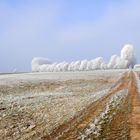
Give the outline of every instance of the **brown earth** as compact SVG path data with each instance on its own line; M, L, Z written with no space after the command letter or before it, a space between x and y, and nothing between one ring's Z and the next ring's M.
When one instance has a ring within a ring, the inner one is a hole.
M131 80L130 91L132 103L132 112L130 120L130 134L131 140L140 140L140 98L138 94L138 89L136 83L136 76L134 72L131 72Z

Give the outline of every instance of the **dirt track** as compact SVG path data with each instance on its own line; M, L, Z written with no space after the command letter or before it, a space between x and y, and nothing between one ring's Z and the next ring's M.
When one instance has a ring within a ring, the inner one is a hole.
M102 110L102 109L108 101L110 96L113 94L117 93L116 92L128 87L128 73L125 73L116 83L110 90L108 94L109 95L107 95L96 102L93 102L95 103L89 105L84 111L74 118L68 122L60 126L49 135L42 138L45 140L49 140L58 138L59 139L67 140L71 139L78 139L81 131L82 134L82 132L87 126Z
M132 103L132 111L130 121L130 126L131 130L130 132L130 136L132 140L139 140L140 138L140 98L138 94L138 89L136 83L136 75L133 73L131 73L131 82L130 91Z
M88 107L87 107L85 111L84 111L80 114L68 122L60 126L49 135L42 138L45 140L51 140L55 139L70 140L79 139L79 134L80 136L82 132L88 125L102 110L102 109L108 101L110 96L123 89L127 88L129 93L129 94L126 101L123 107L128 110L125 110L125 112L119 113L118 117L116 114L116 121L115 118L112 122L112 123L116 123L113 127L112 132L104 139L111 139L109 140L116 139L124 139L139 140L140 138L140 98L139 98L137 86L136 81L136 73L132 72L128 73L127 71L116 83L116 85L112 88L111 89L108 95L95 102ZM122 131L120 127L126 127L120 125L121 123L124 125L126 125L127 133L125 138L124 135L120 135L121 131ZM128 106L126 107L124 107L124 106ZM94 136L93 139L95 139Z

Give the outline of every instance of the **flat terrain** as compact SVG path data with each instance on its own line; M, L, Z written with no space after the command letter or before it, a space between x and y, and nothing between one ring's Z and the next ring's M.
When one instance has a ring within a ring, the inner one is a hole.
M79 140L77 139L86 140L92 139L103 140L115 140L140 139L140 105L139 92L140 90L139 73L127 70L107 70L105 71L81 72L37 73L15 74L0 75L0 140L71 140Z

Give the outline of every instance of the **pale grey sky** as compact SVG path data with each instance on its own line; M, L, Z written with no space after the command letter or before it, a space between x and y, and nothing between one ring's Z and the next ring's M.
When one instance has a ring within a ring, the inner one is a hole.
M138 62L140 62L140 58L139 54L140 50L140 43L139 39L140 35L140 0L100 0L96 1L92 0L51 0L26 0L22 1L16 0L1 0L0 3L0 64L1 62L0 71L3 72L11 72L15 67L19 71L30 71L30 63L33 57L46 57L54 61L60 62L64 60L67 61L86 59L92 59L101 55L107 62L112 54L120 54L120 51L124 44L130 43L134 45Z

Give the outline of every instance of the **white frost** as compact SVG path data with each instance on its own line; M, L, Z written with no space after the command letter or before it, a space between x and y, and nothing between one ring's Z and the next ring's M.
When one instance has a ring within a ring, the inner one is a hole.
M107 103L105 108L103 112L101 112L101 113L98 117L94 119L94 121L90 123L88 127L86 128L84 132L79 138L79 139L84 140L86 140L89 136L93 134L96 137L100 136L101 124L102 126L103 121L105 118L109 120L107 121L111 121L113 116L117 113L115 112L111 115L108 114L108 113L110 110L110 106L114 108L117 107L115 108L119 108L120 103L121 105L121 100L127 96L128 94L128 90L126 89L118 92L109 99L111 100Z
M33 59L31 64L32 66L32 71L35 72L49 72L72 71L87 71L91 70L108 69L124 69L129 68L134 66L135 62L134 47L130 44L126 44L128 45L125 45L121 51L121 52L120 56L116 55L111 56L109 63L107 64L102 57L98 57L92 60L85 60L87 59L80 61L74 61L69 63L67 62L56 63L52 63L47 59L38 57Z

